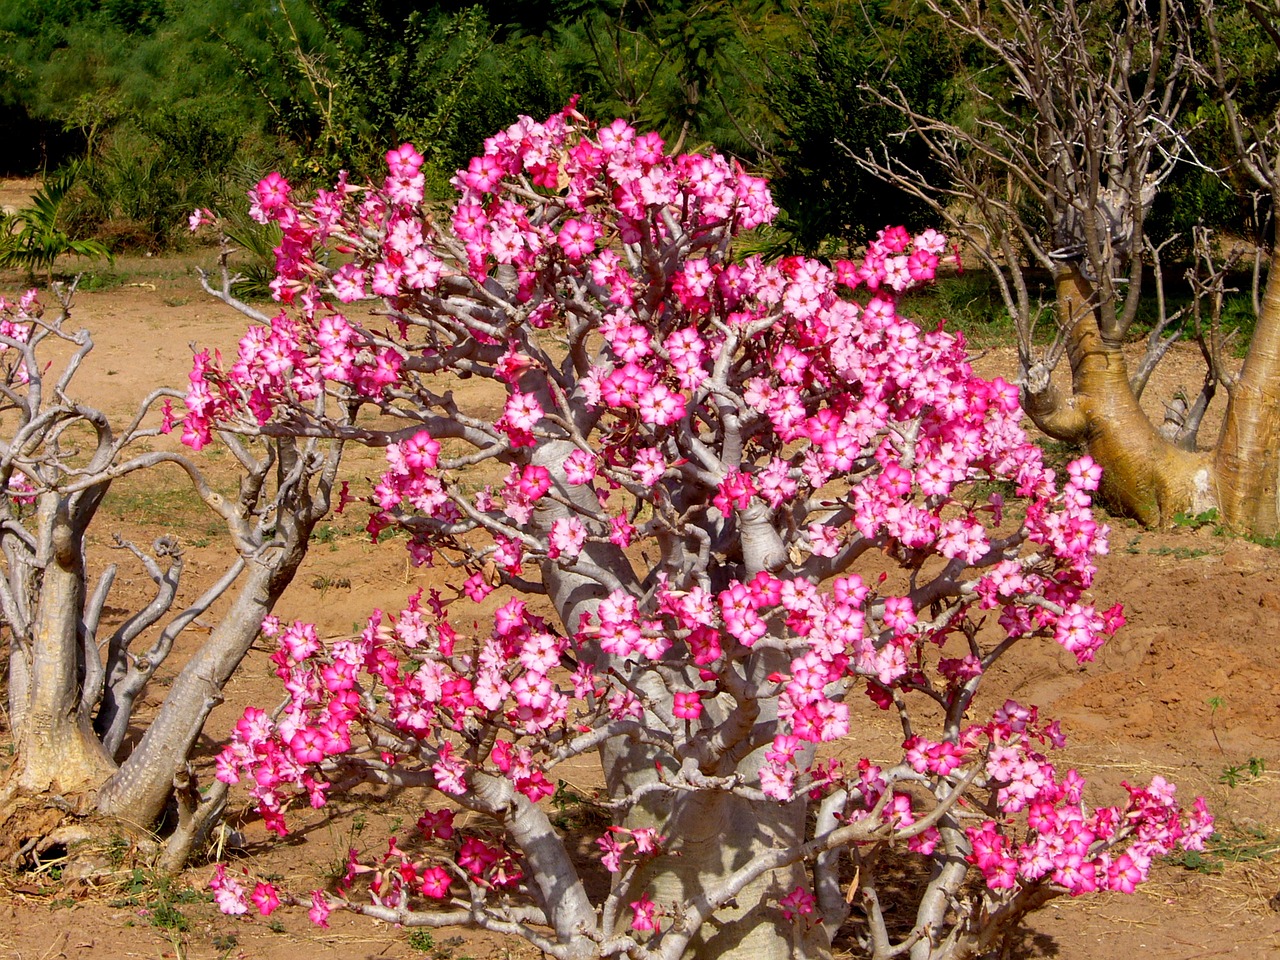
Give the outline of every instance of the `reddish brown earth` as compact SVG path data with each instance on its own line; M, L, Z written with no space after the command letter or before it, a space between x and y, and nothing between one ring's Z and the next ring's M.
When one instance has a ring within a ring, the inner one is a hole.
M1081 667L1050 643L1017 651L991 675L987 696L1034 702L1061 719L1070 739L1065 759L1089 777L1097 802L1117 800L1122 780L1145 781L1157 773L1177 783L1184 797L1205 793L1219 819L1220 842L1198 869L1164 862L1138 894L1057 901L1036 916L1009 956L1066 960L1280 956L1280 555L1276 550L1216 535L1210 528L1150 531L1113 520L1112 554L1103 561L1095 593L1099 603L1125 602L1129 623L1094 663ZM521 942L437 930L432 950L415 949L404 930L335 914L330 930L314 929L300 911L281 911L272 921L222 918L202 896L212 867L194 865L167 890L146 874L144 856L102 827L75 863L52 861L35 871L0 874L0 957L28 960L153 957L343 960L410 957L526 958L538 953ZM181 384L193 343L230 350L243 326L241 318L203 296L185 261L139 259L116 264L127 284L77 296L76 321L93 330L98 347L77 382L77 392L120 414L159 377ZM280 609L281 616L315 618L326 636L344 634L376 605L394 606L434 574L411 568L400 549L368 545L355 510L330 522ZM279 876L294 890L318 886L348 845L374 845L420 813L414 797L380 797L371 792L298 817L299 830L285 843L268 843L240 797L233 797L233 817L243 820L244 852L232 865ZM121 484L105 509L109 522L95 534L104 542L116 528L141 541L161 533L161 517L177 525L188 545L190 571L184 596L194 596L225 554L201 507L185 497L177 476ZM247 703L277 701L265 650L254 650L208 727L207 755ZM1151 389L1151 404L1172 387L1196 383L1191 356L1181 356ZM122 596L111 601L115 617L127 616L128 600L144 596L145 578L121 573ZM889 736L884 717L868 710L863 719L872 742ZM366 477L377 468L368 454L347 460L349 476ZM996 352L982 363L987 372L1007 372L1011 358ZM7 760L7 730L0 714L0 768ZM16 291L20 277L0 275L0 290Z

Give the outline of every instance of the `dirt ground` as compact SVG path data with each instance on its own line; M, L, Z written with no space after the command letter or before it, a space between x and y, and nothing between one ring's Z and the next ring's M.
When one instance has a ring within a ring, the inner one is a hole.
M1219 837L1205 858L1162 863L1138 893L1057 901L1034 917L1011 956L1068 960L1280 956L1280 583L1280 553L1216 534L1210 526L1151 531L1113 520L1112 554L1103 561L1095 592L1100 604L1123 600L1129 623L1094 663L1081 667L1050 643L1014 652L989 679L988 697L1036 703L1061 721L1070 738L1065 760L1090 778L1094 801L1115 800L1122 780L1143 781L1158 773L1177 783L1186 800L1205 793L1219 821ZM40 870L0 876L0 957L20 960L151 958L399 958L527 958L538 954L524 943L443 930L412 942L407 931L335 914L327 931L311 927L302 911L282 911L270 920L223 918L203 896L212 867L196 864L169 887L153 880L138 852L104 835L98 868L47 863ZM231 352L244 321L202 294L190 269L193 258L122 260L115 265L116 281L77 295L75 318L94 333L97 347L77 379L77 392L120 416L159 379L183 384L193 342ZM395 606L433 574L409 567L402 550L368 545L359 510L324 524L305 567L277 612L317 620L324 635L344 635L376 605ZM318 885L349 845L373 844L416 816L414 797L369 794L301 815L290 841L267 845L259 823L245 816L243 857L232 864L279 876L298 891ZM194 596L227 556L197 506L182 500L176 475L170 492L155 478L113 490L101 539L117 528L143 541L170 527L188 542L189 572L183 595ZM275 702L266 649L253 651L208 726L208 752L248 702ZM1178 354L1149 390L1152 405L1178 385L1195 386L1192 356ZM122 574L109 616L127 617L129 601L144 596L145 576ZM997 352L982 361L985 372L1011 374L1011 357ZM350 476L369 476L377 467L368 455L347 460ZM3 292L16 291L20 277L0 274ZM883 720L870 711L861 720L872 733ZM242 797L234 797L233 816L245 813ZM0 767L8 731L0 726Z

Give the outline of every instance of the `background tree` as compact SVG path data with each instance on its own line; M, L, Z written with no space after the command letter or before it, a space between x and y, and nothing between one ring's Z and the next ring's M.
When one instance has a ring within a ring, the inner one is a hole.
M810 255L836 240L848 251L891 221L922 229L936 220L932 210L909 192L889 186L851 159L847 153L891 141L895 155L938 185L946 175L917 138L907 135L907 123L900 110L866 95L864 88L894 86L933 115L948 116L956 108L950 79L960 67L949 54L954 46L931 22L901 17L895 8L876 5L855 11L817 6L795 13L788 32L759 38L766 67L760 95L775 118L771 132L776 140L764 148L776 200L783 212L778 224L791 244Z
M1215 452L1214 467L1222 513L1236 526L1274 537L1280 530L1280 363L1280 246L1273 238L1266 288L1259 303L1255 296L1256 324L1250 348L1240 372L1224 374L1228 403L1221 437ZM1202 10L1209 43L1204 71L1219 92L1240 168L1269 202L1273 227L1280 193L1280 103L1274 98L1257 106L1241 96L1234 63L1239 50L1229 48L1223 38L1238 37L1241 21L1255 23L1273 44L1271 64L1280 45L1280 3L1262 4L1247 1L1244 11L1234 11L1235 24L1227 23L1213 3ZM1258 261L1261 266L1262 250L1258 249Z
M87 332L69 330L69 307L45 316L32 291L16 304L0 301L0 400L6 421L0 449L0 547L6 560L0 602L8 647L7 713L17 750L0 786L0 812L5 860L15 862L47 842L63 812L97 811L141 830L157 825L177 791L178 816L161 864L170 869L181 866L192 844L221 809L220 789L202 798L187 760L224 685L258 636L259 626L296 572L315 524L326 512L342 444L287 440L264 445L222 438L244 470L235 496L218 494L188 454L149 447L170 428L172 390L156 388L126 425L113 424L103 412L72 397L74 376L94 343ZM110 562L93 578L86 539L112 482L135 472L159 469L167 463L184 471L204 503L224 520L238 556L198 599L182 610L173 610L184 565L180 542L164 535L149 549L117 541L155 583L155 596L110 633L101 624L118 568ZM158 711L136 743L128 737L135 709L181 633L226 595L231 605L170 685ZM64 364L50 363L58 348L68 357Z
M486 129L510 123L522 109L549 110L569 97L550 68L544 47L535 37L499 36L481 6L420 5L368 0L357 4L311 4L293 14L286 7L266 21L266 33L275 53L265 62L242 61L243 68L292 142L300 145L298 171L332 178L342 168L361 176L373 174L381 158L381 144L393 137L411 137L428 144L432 191L443 194L454 171L468 160Z
M829 143L833 136L853 146L902 130L901 117L861 96L856 85L890 75L932 103L946 100L948 57L935 56L938 36L891 4L864 5L854 12L838 4L734 3L675 0L560 0L547 4L402 3L395 0L267 0L111 4L0 0L0 30L10 68L0 74L0 108L9 103L12 123L33 133L7 162L0 146L0 169L28 174L83 159L80 188L71 196L74 226L116 246L158 247L181 241L180 223L195 206L225 209L271 168L324 183L344 167L358 178L377 174L381 144L399 138L424 144L431 194L447 200L449 177L473 155L489 132L507 125L519 114L544 115L579 94L582 108L657 129L678 145L715 146L776 180L785 212L771 243L813 252L831 237L846 244L887 223L888 203L915 222L905 194L886 193Z
M1037 425L1053 438L1082 445L1104 468L1104 494L1117 509L1153 524L1182 511L1218 508L1229 525L1269 536L1278 530L1277 500L1241 492L1260 483L1274 490L1274 463L1232 423L1261 425L1274 418L1273 402L1258 391L1257 361L1245 361L1251 387L1241 387L1223 351L1223 333L1208 298L1189 311L1167 311L1163 298L1143 356L1131 372L1122 351L1139 315L1152 262L1159 272L1159 248L1147 236L1147 216L1157 195L1180 163L1200 163L1179 120L1193 77L1196 37L1181 5L1123 2L1105 4L927 3L934 15L974 47L977 66L968 90L977 114L965 123L944 120L917 108L901 91L885 100L902 108L950 179L942 189L890 152L861 157L865 165L929 202L974 248L998 279L1000 291L1017 329L1024 406ZM1152 424L1138 403L1153 368L1184 334L1197 340L1207 364L1199 394L1186 405L1170 405L1165 424ZM1198 433L1205 409L1221 385L1229 392L1228 426L1213 453L1196 452ZM1047 351L1036 346L1036 325L1042 314L1030 274L1038 269L1052 279L1056 336ZM1266 357L1276 350L1268 339L1265 298L1250 353ZM1222 271L1213 265L1199 273L1199 291L1221 291ZM1064 356L1071 370L1070 393L1061 392L1050 376ZM1230 77L1220 83L1230 112L1237 112ZM1252 141L1241 135L1238 148L1249 150Z
M754 3L735 12L734 6L715 0L688 3L677 0L604 0L559 4L554 20L544 28L553 38L558 68L582 99L583 107L603 115L616 115L664 134L679 147L711 143L739 154L756 150L760 117L744 93L744 73L752 69L742 23L737 16L756 22L773 11L774 3Z

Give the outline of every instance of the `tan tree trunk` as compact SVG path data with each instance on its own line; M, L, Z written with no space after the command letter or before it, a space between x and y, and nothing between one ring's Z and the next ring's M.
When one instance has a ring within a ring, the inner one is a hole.
M1167 522L1179 511L1206 509L1214 504L1212 459L1206 454L1182 450L1161 436L1141 408L1131 388L1128 368L1119 344L1108 341L1101 332L1091 284L1076 269L1064 270L1055 281L1060 328L1066 332L1073 396L1066 400L1050 387L1025 395L1025 409L1037 426L1056 439L1080 444L1103 469L1102 497L1112 508L1149 526Z
M1280 244L1272 255L1268 279L1249 352L1236 382L1229 387L1229 401L1214 461L1218 503L1223 520L1234 529L1269 537L1280 533L1280 345Z
M37 508L47 516L49 546L25 677L26 697L21 721L16 731L17 757L5 792L30 795L48 792L68 798L91 792L116 770L92 729L90 718L82 711L79 679L83 671L80 622L83 610L84 573L81 533L66 516L57 494L45 494Z

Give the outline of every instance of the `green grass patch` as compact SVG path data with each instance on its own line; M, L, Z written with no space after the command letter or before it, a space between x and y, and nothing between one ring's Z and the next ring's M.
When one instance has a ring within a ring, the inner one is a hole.
M970 270L963 273L940 277L934 283L909 291L899 304L901 314L927 329L941 322L949 329L963 332L968 343L974 347L1013 346L1017 341L1016 327L1004 304L995 276L984 270ZM1037 343L1050 343L1053 337L1052 290L1032 291L1044 301L1045 306L1036 324L1034 338Z
M139 914L151 926L168 932L171 936L188 932L191 925L189 918L181 910L182 906L213 901L212 895L177 883L173 878L143 868L135 868L120 892L120 896L108 903L113 907L140 907Z
M1249 348L1256 322L1251 293L1245 292L1225 294L1219 321L1223 336L1230 336L1230 350L1236 358L1243 358ZM1167 271L1166 310L1170 315L1183 307L1189 310L1168 332L1181 328L1186 342L1192 342L1193 322L1190 311L1191 295L1185 284L1170 282L1171 275ZM1158 300L1153 290L1142 298L1129 336L1132 341L1146 337L1158 321Z
M1213 554L1217 552L1206 549L1181 546L1159 546L1148 551L1149 555L1172 557L1179 560L1189 560Z
M101 270L87 271L80 275L77 285L77 290L85 292L98 292L117 289L129 283L130 279L128 274L109 268Z
M157 485L155 472L149 472L147 478L153 482L116 481L104 500L102 509L106 517L123 522L145 524L163 520L168 527L181 531L183 541L195 546L204 546L223 533L224 528L220 519L210 511L195 491L187 484L172 487Z

